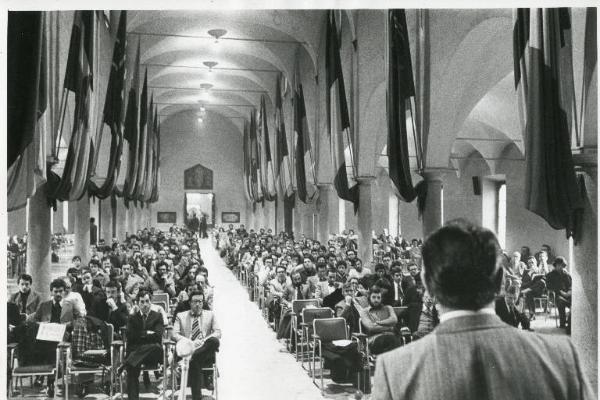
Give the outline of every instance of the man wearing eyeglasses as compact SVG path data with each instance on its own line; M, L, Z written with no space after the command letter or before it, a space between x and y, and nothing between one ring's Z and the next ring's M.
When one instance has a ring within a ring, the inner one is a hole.
M176 342L186 337L194 343L194 351L190 360L189 367L188 382L190 382L193 400L201 400L202 396L201 391L203 386L209 390L213 390L213 378L210 374L204 375L202 369L203 368L211 367L215 361L215 354L219 349L221 333L213 312L209 310L203 310L204 296L203 292L199 291L195 291L190 294L190 305L191 309L177 314L173 328L173 338Z

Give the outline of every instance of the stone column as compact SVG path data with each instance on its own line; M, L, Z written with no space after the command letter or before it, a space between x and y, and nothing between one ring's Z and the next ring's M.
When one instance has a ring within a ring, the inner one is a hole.
M314 225L313 221L314 205L312 204L304 204L304 211L302 219L302 232L306 238L314 239Z
M55 233L65 233L65 229L63 226L63 218L64 212L63 205L66 203L62 202L57 202L57 210L55 211L54 212L51 208L52 220L52 232Z
M338 232L339 224L339 200L333 184L329 183L318 184L319 190L318 211L318 239L322 244L326 244L330 234L334 234Z
M120 242L124 241L126 236L126 232L128 232L128 214L127 210L124 205L122 199L118 198L117 201L116 212L115 216L116 220L116 231L115 235L119 240Z
M585 182L586 195L584 199L584 213L582 217L581 238L573 249L573 265L571 265L572 287L572 304L571 315L572 331L571 338L578 351L583 365L584 370L596 393L598 389L597 375L598 371L597 359L598 325L598 305L597 301L598 289L598 263L597 212L598 208L597 195L597 156L595 152L591 154L574 155L574 160L578 167L578 174Z
M427 192L424 211L422 217L423 238L425 238L431 233L442 226L443 222L443 200L442 196L443 182L443 173L447 170L441 169L432 169L424 172L423 175L427 185Z
M50 246L51 242L50 216L52 211L48 205L46 195L46 184L42 184L37 190L34 196L30 198L28 203L29 211L27 246L26 259L26 272L33 277L33 289L41 295L44 299L48 297L50 283L52 279L51 270Z
M104 239L106 244L110 244L112 237L112 220L113 216L109 197L105 199L100 201L100 206L101 214L100 212L101 226L101 232L99 233L99 237Z
M75 201L69 201L68 204L68 226L66 227L69 234L73 234L75 230L75 224L77 212L77 202Z
M375 189L374 185L375 181L375 177L358 177L359 187L359 206L357 218L358 236L358 253L364 264L365 265L369 265L372 258L373 249L372 242L373 220L373 207L374 199L373 197Z
M82 264L86 264L89 259L90 231L90 200L88 196L85 196L78 201L72 203L76 211L74 231L74 255L79 255L82 260Z
M302 233L302 229L303 209L304 203L302 203L297 197L296 200L293 212L293 230L295 238L300 238Z

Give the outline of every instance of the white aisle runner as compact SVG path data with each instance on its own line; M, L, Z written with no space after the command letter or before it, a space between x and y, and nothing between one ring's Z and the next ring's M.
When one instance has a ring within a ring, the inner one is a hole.
M201 256L209 272L209 283L215 287L214 302L214 309L222 334L220 350L217 356L220 377L218 382L219 400L305 400L322 399L319 389L313 384L308 374L290 354L279 352L283 347L276 339L275 334L267 325L255 303L250 302L248 294L224 263L213 246L211 239L200 239Z

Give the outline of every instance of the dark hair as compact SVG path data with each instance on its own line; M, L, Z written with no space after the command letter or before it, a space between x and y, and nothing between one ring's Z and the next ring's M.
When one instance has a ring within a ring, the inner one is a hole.
M321 262L316 264L316 269L326 268L329 266L325 263L323 263Z
M32 281L32 276L24 273L20 275L17 282L20 282L21 280L28 281L31 285Z
M380 270L384 270L384 271L386 270L386 266L384 264L380 263L376 264L374 269L375 271L376 272Z
M517 286L514 285L510 285L506 290L506 294L509 295L516 295L518 290Z
M336 263L336 268L339 268L340 266L347 267L347 263L345 261L341 260Z
M80 262L82 261L80 256L76 255L74 256L73 256L71 260L72 262L76 260L79 260Z
M392 275L396 274L397 273L398 273L402 274L402 270L401 267L397 266L393 266L391 270Z
M559 264L560 264L566 267L567 263L566 259L562 256L559 256L555 258L552 264L555 266L556 266Z
M120 291L122 287L120 282L119 282L115 280L111 280L105 285L105 289L110 287L111 288L116 288L118 292L119 291Z
M157 263L156 264L156 270L158 271L159 268L163 266L168 270L169 268L168 263L164 262L166 261L161 261Z
M51 291L55 288L62 288L64 291L66 288L66 284L64 280L59 278L55 278L50 284L50 291Z
M80 269L73 267L72 267L67 270L67 274L79 274Z
M369 297L372 294L382 294L382 291L380 287L376 285L373 285L369 290Z
M199 296L199 295L203 297L203 301L204 299L204 292L200 290L193 290L189 295L190 302L194 296Z
M275 270L276 270L276 273L279 273L279 270L282 269L283 269L284 273L287 271L287 268L281 265L278 265Z
M96 259L92 259L88 262L88 266L94 265L98 267L98 268L102 268L101 267L100 261L99 261Z
M150 299L152 299L152 295L153 295L152 291L148 288L146 287L142 287L144 288L140 288L135 299L139 301L139 299L148 295L150 296Z
M473 224L463 219L451 221L430 235L425 242L422 249L422 253L425 276L425 283L431 295L437 298L440 304L456 309L477 310L492 302L499 291L502 281L502 270L499 266L500 247L495 235L489 230Z

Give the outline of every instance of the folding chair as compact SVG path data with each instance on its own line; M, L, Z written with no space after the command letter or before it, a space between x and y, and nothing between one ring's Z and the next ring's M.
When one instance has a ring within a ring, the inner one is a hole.
M167 314L169 313L169 309L170 303L169 294L167 293L157 293L152 295L152 303L155 304L161 305Z
M105 374L109 374L109 396L112 398L114 391L116 365L115 358L115 349L120 348L121 342L113 341L114 337L114 328L112 324L107 324L108 349L86 351L84 354L99 354L104 358L104 362L95 367L83 367L74 365L70 346L66 348L65 363L65 371L63 375L64 395L64 399L69 399L68 382L68 378L72 376L78 376L84 374L101 374L103 383ZM123 385L121 381L120 387ZM118 379L121 380L120 376Z
M290 350L292 342L296 344L295 349L295 358L298 362L298 336L303 333L299 332L302 328L298 328L298 316L302 317L302 311L307 307L311 306L315 308L319 306L319 299L306 299L304 300L292 300L292 310L290 324L290 334L289 338Z
M317 319L313 320L313 338L314 342L312 354L312 375L313 381L321 391L321 395L324 395L323 368L322 343L329 343L335 340L348 340L348 327L344 318L329 318L327 319ZM318 348L320 368L319 372L321 384L320 386L316 384L315 380L316 362L316 357L317 345Z
M71 345L65 342L61 342L57 345L56 352L56 360L54 364L44 364L18 365L18 361L15 359L18 349L18 343L12 343L8 344L8 349L10 353L9 358L11 373L8 384L9 393L8 398L12 400L14 392L14 383L15 379L19 379L20 385L20 397L24 399L22 380L23 377L33 377L54 375L55 383L58 381L58 377L63 351Z
M174 386L175 381L173 363L168 361L173 358L172 357L175 342L170 339L170 330L173 328L169 326L165 327L165 331L162 342L163 350L163 362L156 365L148 365L142 364L140 370L141 375L152 372L157 373L162 373L162 385L163 385L160 396L164 400L166 399L166 393L168 385L168 371L170 371L172 376L171 393L171 399L173 400ZM126 336L127 330L124 326L121 330L121 335L123 339L123 346L120 347L119 362L123 362L127 347L127 341ZM123 390L122 379L120 379L120 386L121 400L123 399Z
M321 307L317 308L304 308L302 311L302 322L300 323L301 329L301 366L304 368L305 355L308 349L310 353L311 344L310 340L313 330L313 321L316 319L325 319L334 317L333 310L328 307ZM307 363L309 371L312 376L312 369L310 361Z

